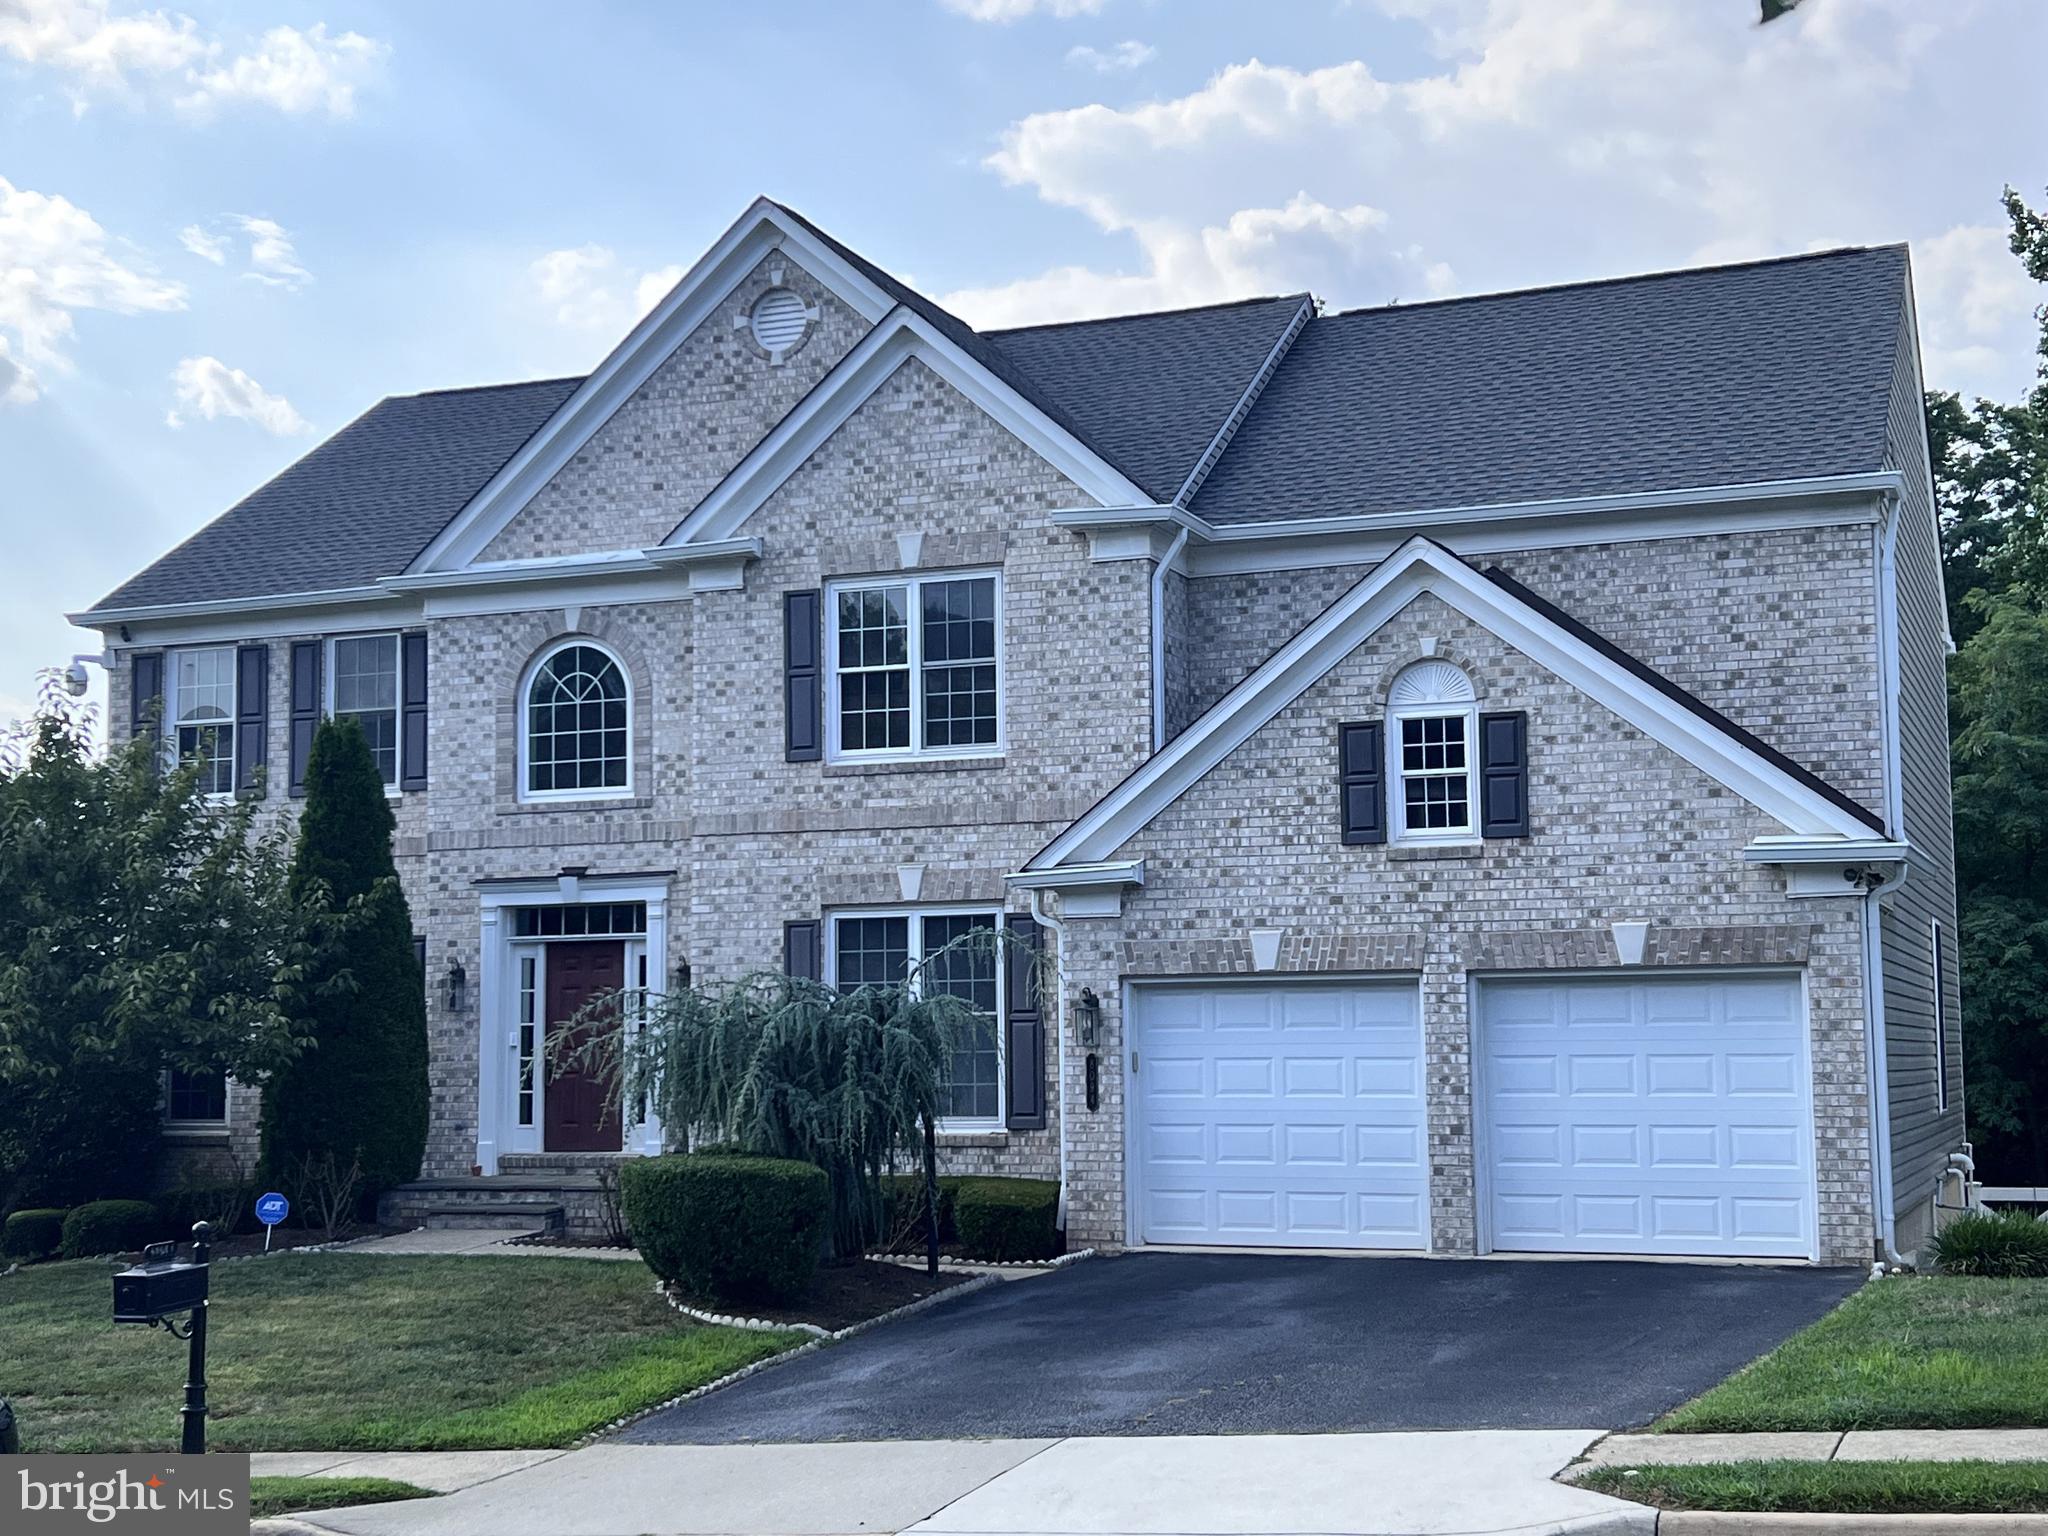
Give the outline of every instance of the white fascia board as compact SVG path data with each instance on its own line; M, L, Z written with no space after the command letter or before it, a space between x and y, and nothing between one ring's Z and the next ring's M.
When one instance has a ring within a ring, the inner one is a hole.
M873 324L890 311L890 299L868 279L765 198L757 200L626 337L407 568L407 573L456 569L469 564L646 381L662 363L767 255L780 248Z
M760 557L763 548L759 539L742 539L683 549L626 550L579 556L510 561L448 573L431 572L386 579L389 587L422 594L427 617L449 617L520 611L538 605L587 607L632 602L680 600L702 591L741 587L746 564Z
M1912 856L1913 850L1907 842L1867 834L1861 837L1759 836L1744 848L1743 858L1749 863L1775 865L1857 863L1897 863Z
M1009 888L1022 890L1144 886L1145 880L1145 860L1137 860L1068 865L1057 869L1029 869L1005 874L1004 879Z
M1428 540L1412 539L1025 865L1026 870L1054 870L1067 861L1096 864L1106 859L1418 595L1432 594L1795 832L1813 836L1870 837L1869 825L1706 720L1645 683Z
M676 546L733 538L756 510L907 361L915 357L1098 502L1122 504L1151 503L1144 492L914 313L901 307L880 323L690 512L663 543Z
M123 644L149 646L261 640L286 636L398 627L424 617L418 597L391 593L374 586L220 601L142 606L86 612L69 616L70 622L114 638L124 626L130 632Z

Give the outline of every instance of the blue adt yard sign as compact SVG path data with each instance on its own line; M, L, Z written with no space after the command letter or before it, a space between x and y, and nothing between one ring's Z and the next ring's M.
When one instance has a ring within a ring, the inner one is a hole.
M288 1199L280 1192L268 1192L259 1197L254 1206L256 1218L265 1226L265 1251L269 1250L271 1229L286 1219L290 1208Z

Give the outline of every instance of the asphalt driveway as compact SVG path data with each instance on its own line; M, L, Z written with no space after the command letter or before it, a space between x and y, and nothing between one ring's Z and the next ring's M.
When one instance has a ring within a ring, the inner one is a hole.
M639 1444L1507 1428L1635 1428L1702 1391L1825 1313L1863 1281L1861 1271L1674 1264L1143 1254L1086 1261L1051 1275L1003 1284L824 1349L637 1423L618 1438Z

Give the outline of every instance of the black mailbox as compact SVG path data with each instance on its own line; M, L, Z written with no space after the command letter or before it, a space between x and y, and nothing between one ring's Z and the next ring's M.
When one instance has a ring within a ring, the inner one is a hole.
M114 1321L118 1323L147 1323L200 1307L208 1296L209 1264L146 1255L144 1263L114 1274Z

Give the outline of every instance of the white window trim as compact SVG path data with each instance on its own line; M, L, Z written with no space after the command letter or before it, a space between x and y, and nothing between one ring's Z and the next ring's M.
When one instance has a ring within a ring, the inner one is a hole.
M231 644L180 646L166 653L164 669L163 751L168 767L174 770L182 765L178 741L182 720L178 697L178 662L181 657L202 652L225 652L229 658L228 683L229 693L228 724L231 729L230 788L224 791L207 791L205 798L213 803L228 803L236 798L236 786L239 782L242 744L240 740L239 659L237 647Z
M223 1114L214 1119L173 1118L170 1112L171 1069L165 1068L162 1079L164 1108L161 1120L162 1127L166 1134L196 1136L220 1133L230 1129L232 1121L232 1077L224 1074Z
M630 799L635 795L634 731L635 707L632 672L623 659L612 647L586 636L565 636L536 655L519 677L515 705L516 759L516 798L523 803ZM617 667L625 689L626 719L626 785L593 789L578 788L538 791L529 789L530 756L530 691L541 670L549 660L567 649L588 647L607 657Z
M1390 843L1434 846L1477 845L1482 841L1476 819L1479 791L1477 725L1477 704L1430 703L1388 710L1386 742L1387 827ZM1450 777L1449 772L1422 771L1410 776L1404 769L1401 741L1403 720L1454 718L1464 721L1467 821L1463 827L1435 829L1409 829L1406 824L1405 777Z
M922 963L924 918L965 917L988 918L1000 933L1005 915L1000 907L967 905L836 909L825 913L824 953L820 960L823 982L837 989L838 924L843 920L908 918L907 940L912 966ZM1004 970L1004 952L996 950L996 1005L994 1024L997 1060L996 1094L997 1112L991 1117L940 1116L936 1129L948 1134L979 1133L1007 1130L1007 1084L1006 1015L1007 993Z
M1005 597L1000 569L910 571L830 582L825 587L824 685L826 724L826 762L940 761L1003 756L1007 750L1005 641ZM996 739L992 744L924 748L924 710L921 587L928 582L992 580L994 597L996 696ZM840 696L838 598L841 593L907 587L908 591L908 664L910 676L910 746L903 748L848 750L843 747Z
M392 641L395 666L394 725L394 778L384 784L386 795L393 799L401 797L405 768L405 743L404 646L402 632L395 630L372 630L326 636L323 643L322 689L323 695L323 719L338 718L334 707L335 651L337 642L388 638Z
M1948 1079L1949 1061L1949 1034L1945 988L1943 925L1939 918L1930 920L1930 939L1933 967L1933 980L1932 984L1936 1090L1938 1112L1946 1112L1951 1105Z

